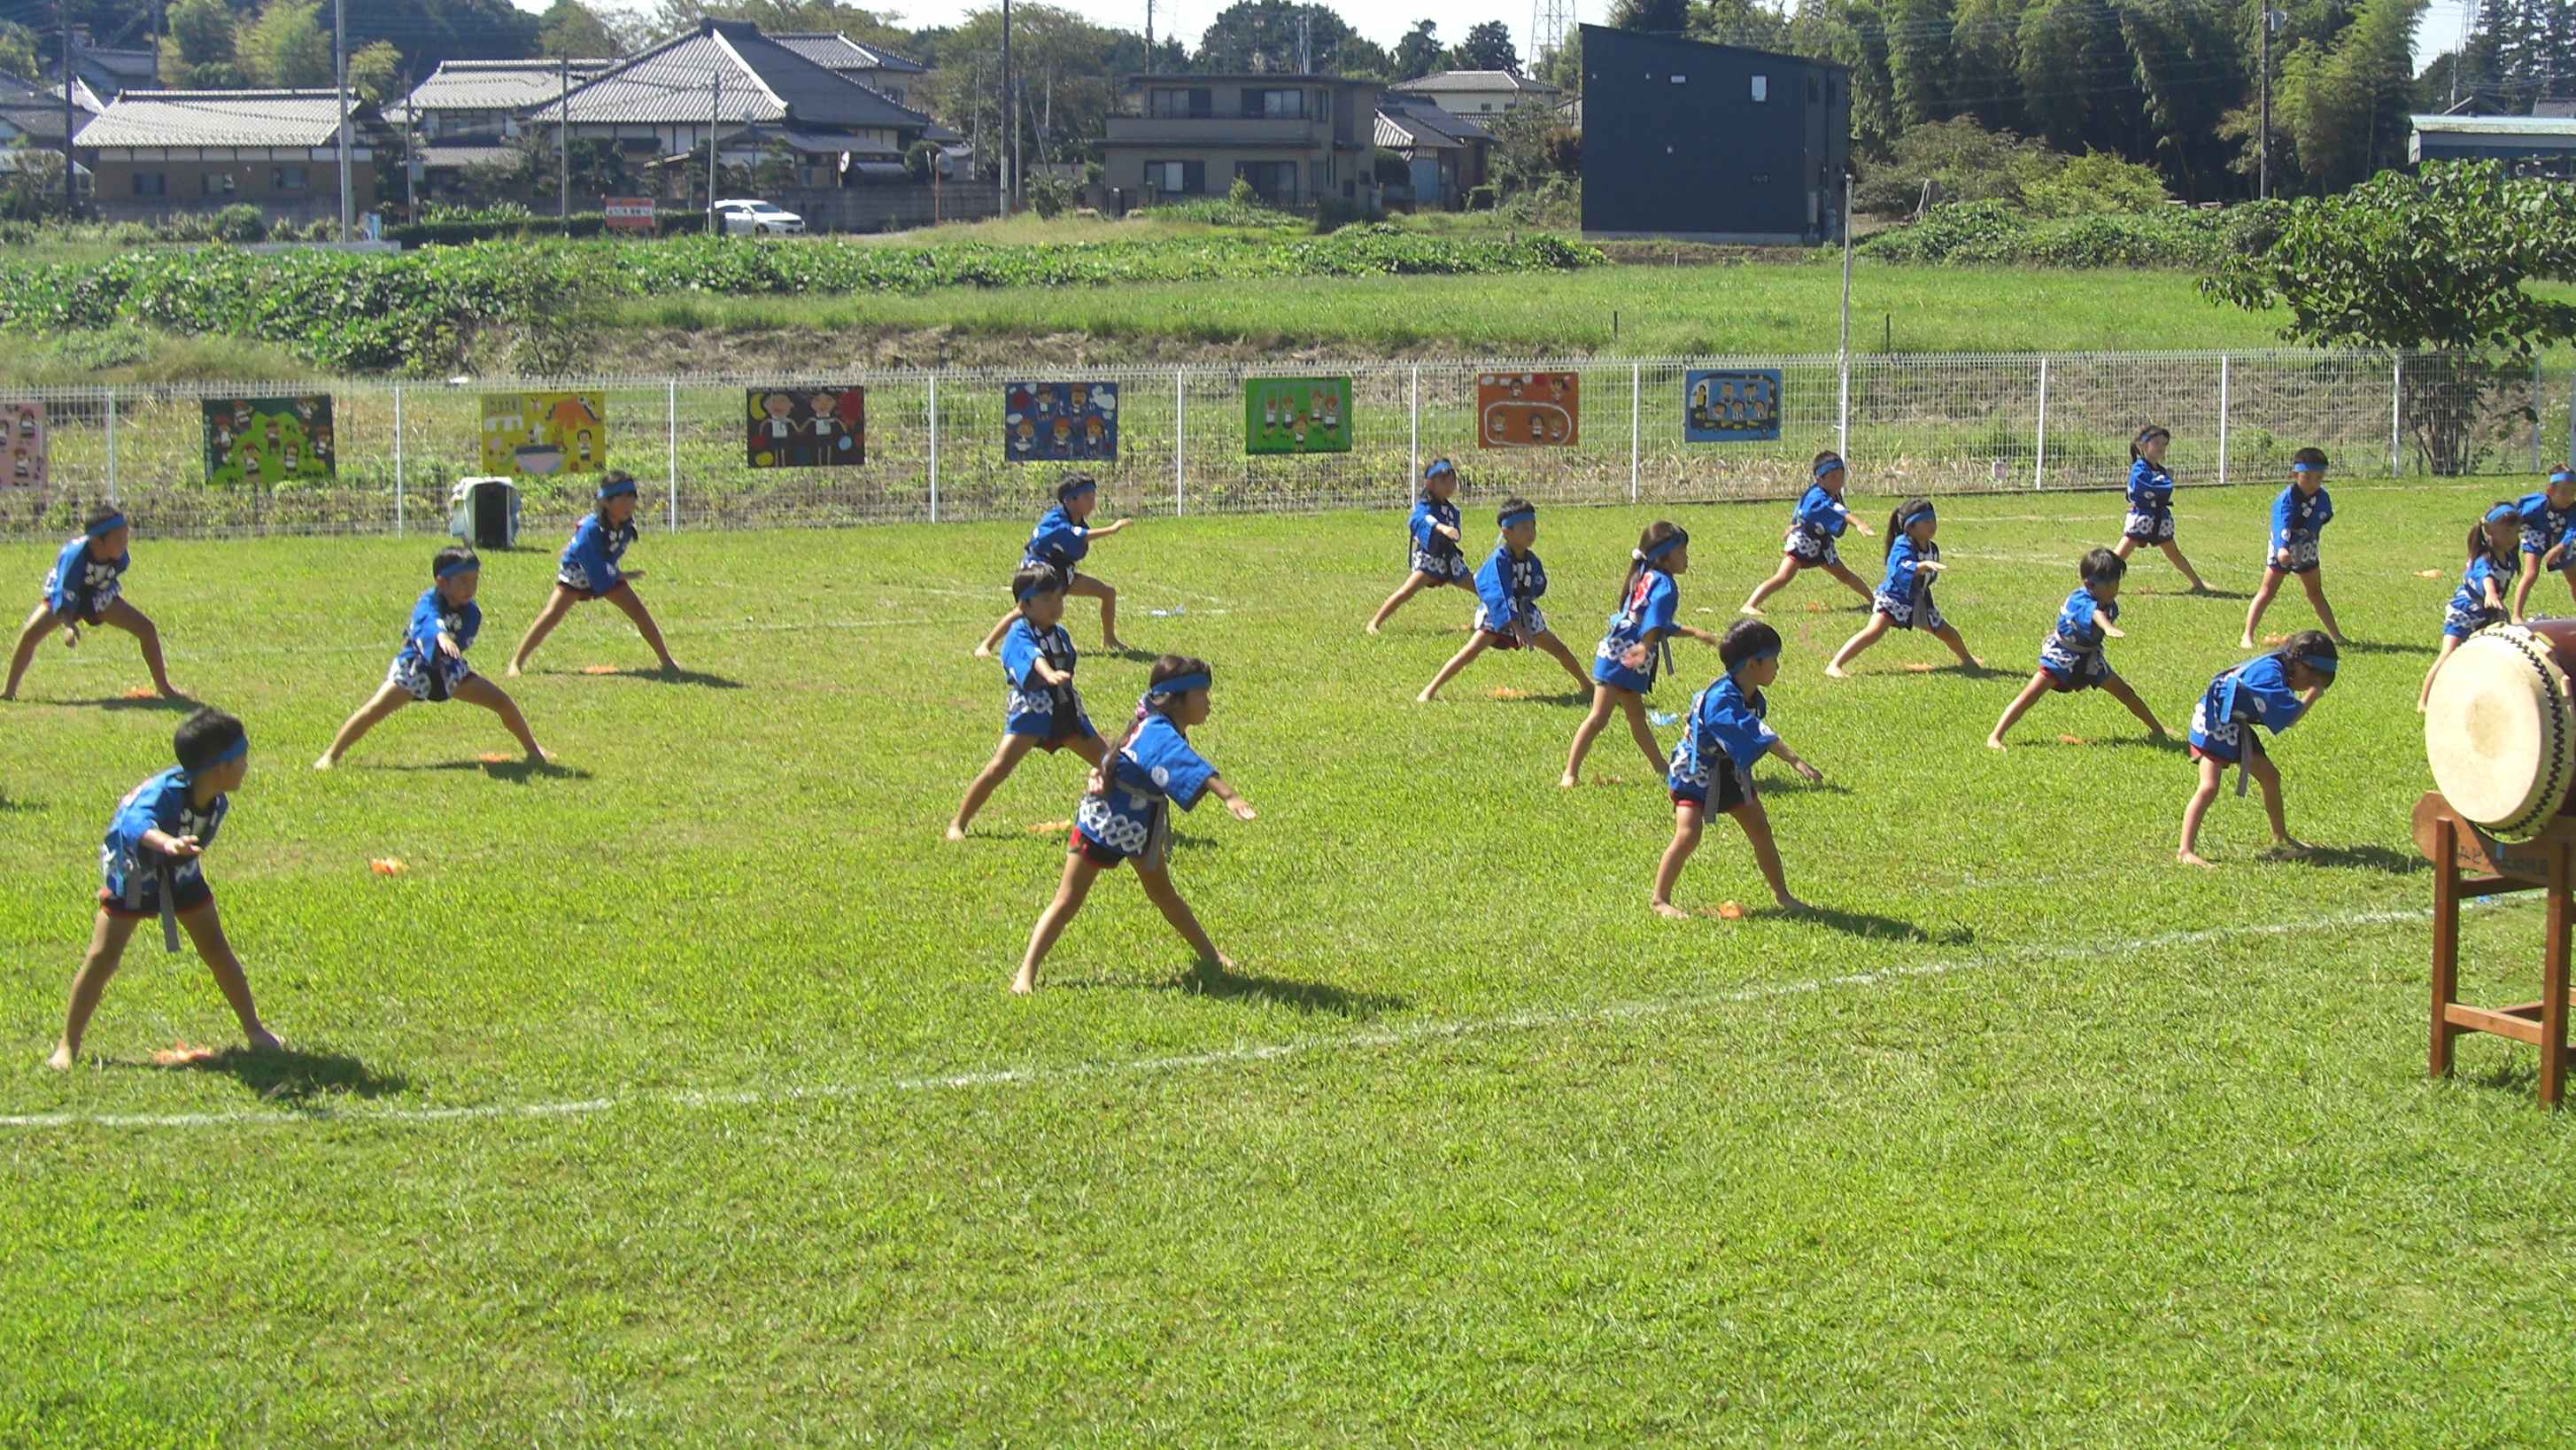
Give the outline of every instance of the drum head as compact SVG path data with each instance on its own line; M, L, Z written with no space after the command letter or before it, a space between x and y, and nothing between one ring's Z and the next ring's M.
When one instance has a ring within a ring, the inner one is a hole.
M2456 812L2496 836L2523 840L2537 834L2558 812L2576 775L2576 718L2571 718L2568 676L2557 666L2549 640L2519 627L2497 625L2471 636L2440 666L2425 716L2426 753L2437 787Z

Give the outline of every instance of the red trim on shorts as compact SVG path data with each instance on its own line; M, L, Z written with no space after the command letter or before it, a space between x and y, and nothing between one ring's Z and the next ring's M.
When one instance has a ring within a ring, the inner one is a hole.
M1113 869L1126 859L1123 855L1091 841L1082 835L1077 825L1069 831L1068 854L1079 854L1102 869Z

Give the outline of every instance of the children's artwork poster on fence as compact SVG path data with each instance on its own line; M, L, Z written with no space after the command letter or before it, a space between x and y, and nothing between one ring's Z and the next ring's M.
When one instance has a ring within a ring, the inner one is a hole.
M746 463L754 469L856 466L865 461L863 387L800 387L746 391Z
M45 407L41 402L0 400L0 488L43 488L47 485L48 435Z
M1245 380L1246 452L1250 455L1269 455L1349 452L1352 448L1351 405L1352 381L1348 378L1280 378L1258 377Z
M1481 373L1477 385L1478 444L1487 448L1575 446L1579 437L1579 375L1566 372Z
M597 472L608 467L608 438L603 397L597 393L544 393L482 394L480 403L483 470L487 474L536 477Z
M1690 370L1685 376L1685 441L1692 442L1776 441L1780 437L1779 414L1782 380L1780 370Z
M202 402L206 475L210 486L269 486L293 481L308 482L331 479L335 473L332 396L326 395L207 399Z
M1010 462L1057 461L1114 461L1117 455L1118 385L1105 382L1016 382L1006 384L1004 417L1006 456Z

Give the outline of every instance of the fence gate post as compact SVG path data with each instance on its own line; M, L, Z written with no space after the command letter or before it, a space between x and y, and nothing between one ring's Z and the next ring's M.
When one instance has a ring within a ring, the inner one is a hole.
M939 522L939 457L938 374L934 371L929 374L927 402L929 518L932 523Z
M406 526L406 498L403 433L403 398L401 386L398 382L392 385L391 397L393 440L395 522L397 539L404 537Z
M675 533L677 529L677 497L678 475L677 447L678 421L676 378L666 380L666 450L667 529Z
M2398 354L2393 358L2390 447L2391 477L2399 476L2402 471L2402 446L2401 439L2402 415L2403 354Z
M111 501L120 503L118 475L117 421L116 392L112 385L107 391L105 403L107 494Z
M1640 488L1641 400L1641 364L1632 363L1631 449L1631 480L1630 497L1632 504L1638 501Z
M1174 493L1175 515L1179 517L1185 510L1185 495L1184 472L1186 441L1185 421L1186 415L1185 368L1176 368L1175 372Z
M1414 364L1410 366L1409 415L1410 422L1409 445L1411 480L1419 481L1423 467L1420 451L1420 437L1419 365ZM2576 438L2576 402L2571 402L2571 438ZM1412 491L1413 483L1408 481L1408 494ZM2576 444L2571 444L2571 453L2576 453Z
M2217 482L2223 487L2228 481L2230 413L2231 403L2231 361L2228 355L2222 354L2219 383L2218 450Z
M2039 361L2033 488L2036 492L2043 487L2048 396L2049 360L2044 354Z

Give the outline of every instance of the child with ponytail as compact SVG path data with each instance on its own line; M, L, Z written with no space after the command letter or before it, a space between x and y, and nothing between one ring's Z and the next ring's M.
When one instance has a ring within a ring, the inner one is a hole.
M2515 542L2523 524L2515 501L2496 501L2477 524L2471 526L2466 537L2466 559L2462 581L2448 605L2437 655L2421 686L2417 707L2420 714L2427 709L2432 687L2440 669L2461 642L2482 628L2509 620L2505 591L2521 564Z
M2280 777L2262 745L2257 726L2277 736L2301 720L2335 678L2339 662L2337 645L2319 630L2304 630L2290 637L2282 648L2218 673L2195 707L2188 736L2192 756L2199 768L2199 783L2186 808L2177 854L2181 864L2212 867L2197 851L2198 830L2230 764L2238 768L2237 794L2244 794L2247 776L2260 784L2275 846L2268 854L2278 859L2305 855L2308 848L2287 833Z
M604 475L596 491L594 512L581 521L559 558L559 575L548 601L530 625L505 672L505 677L518 677L537 648L578 603L607 599L629 618L666 673L678 669L651 614L631 584L646 577L643 570L622 570L621 559L638 534L632 519L638 506L637 483L630 474L616 469Z
M1437 458L1425 467L1416 501L1408 522L1410 572L1394 593L1389 596L1366 626L1366 632L1374 636L1398 608L1423 589L1452 585L1472 591L1474 570L1463 552L1459 510L1452 499L1460 484L1459 474L1449 458Z
M1820 567L1867 603L1873 598L1869 586L1840 560L1836 541L1848 527L1867 537L1871 532L1848 508L1843 500L1848 474L1844 459L1830 450L1817 454L1812 464L1812 481L1797 504L1782 547L1783 560L1774 574L1757 587L1738 612L1759 617L1763 601L1790 583L1802 570Z
M2154 543L2188 580L2190 591L2201 592L2207 588L2175 543L2175 522L2171 504L2176 481L2162 463L2171 438L2170 430L2155 424L2141 428L2130 446L2132 466L2126 492L2127 506L2123 535L2112 550L2125 561L2139 543Z
M1840 648L1824 670L1828 678L1847 678L1845 666L1893 628L1926 630L1951 648L1962 667L1979 668L1982 662L1968 652L1962 639L1934 605L1930 594L1935 577L1944 570L1934 538L1938 520L1931 501L1917 496L1906 500L1891 513L1885 550L1886 572L1873 600L1873 618Z
M1647 719L1644 700L1660 669L1670 665L1669 638L1679 634L1715 647L1718 636L1677 623L1678 591L1674 577L1688 570L1688 533L1668 521L1657 521L1642 532L1607 631L1597 647L1591 673L1594 684L1591 710L1574 737L1560 786L1568 789L1578 784L1582 763L1615 708L1625 713L1633 735L1647 757L1649 771L1661 771L1666 763Z

